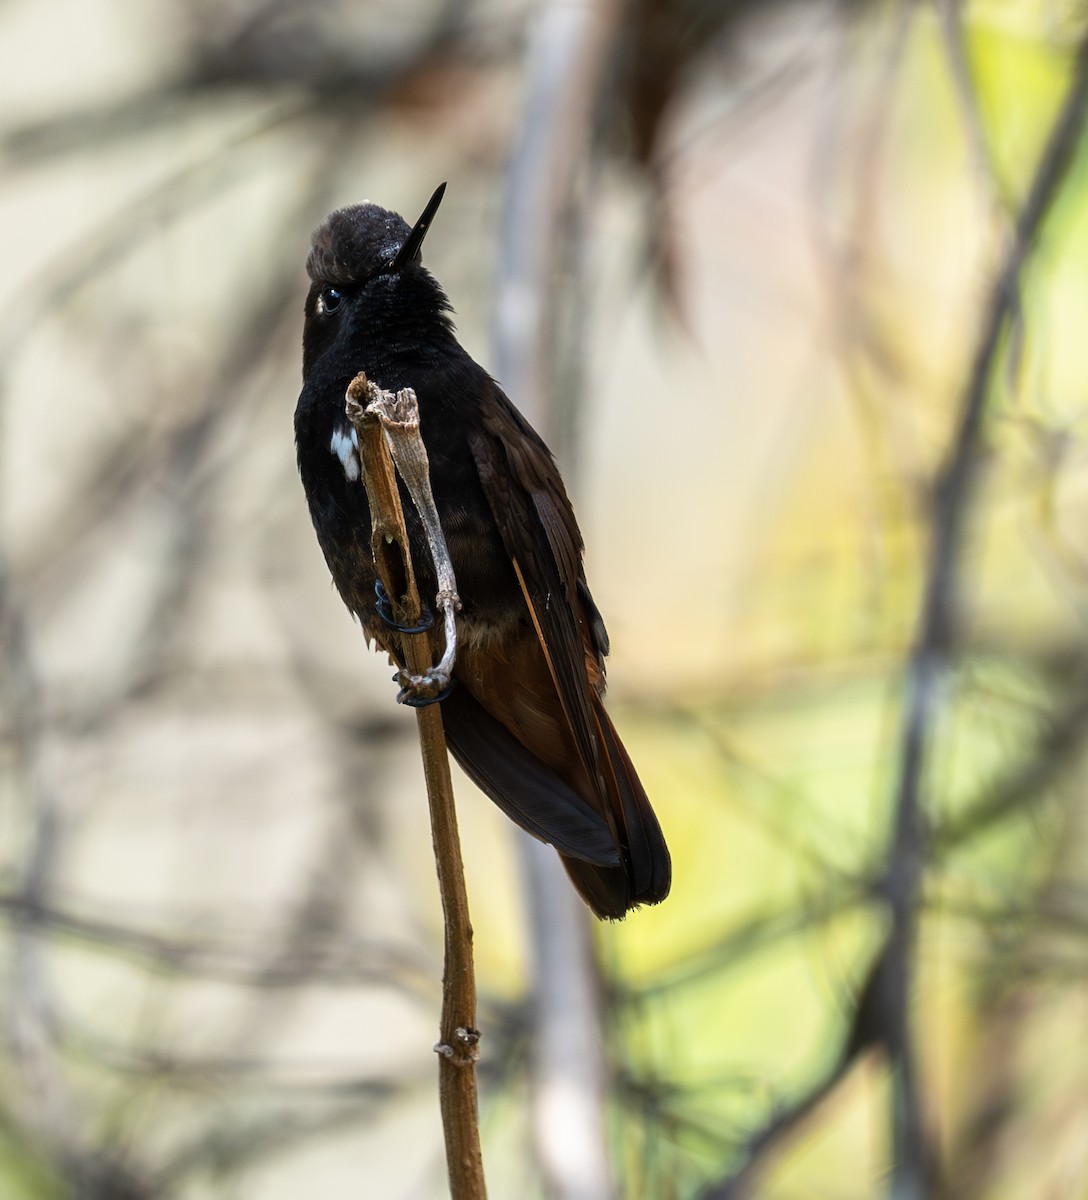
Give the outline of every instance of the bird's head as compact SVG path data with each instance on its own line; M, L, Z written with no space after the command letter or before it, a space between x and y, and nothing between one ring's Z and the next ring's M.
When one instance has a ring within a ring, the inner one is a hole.
M450 330L449 304L439 284L421 264L422 244L445 192L446 183L439 186L412 228L396 213L367 202L334 211L315 233L306 269L312 281L306 301L303 346L303 372L305 376L315 361L333 347L362 349L371 342L393 345L428 339L437 330Z

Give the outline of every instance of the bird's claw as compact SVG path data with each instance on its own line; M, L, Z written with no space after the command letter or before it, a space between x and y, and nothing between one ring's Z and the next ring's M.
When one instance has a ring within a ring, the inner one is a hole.
M395 631L406 634L413 634L425 632L432 628L435 622L434 614L426 605L421 603L421 619L416 625L405 625L395 621L389 597L380 579L375 581L375 591L376 597L375 608L380 618L386 626Z
M450 695L454 686L454 680L439 672L429 672L418 677L403 671L394 676L394 681L402 684L397 696L397 702L416 709L440 702Z
M444 669L444 663L418 676L401 669L392 677L400 686L396 701L416 709L440 702L449 696L453 687L453 682L449 669ZM380 618L387 627L404 634L415 634L425 632L435 625L435 617L430 608L421 603L421 619L416 625L404 625L395 620L388 594L379 578L375 583L375 608ZM457 603L455 592L440 596L440 602Z

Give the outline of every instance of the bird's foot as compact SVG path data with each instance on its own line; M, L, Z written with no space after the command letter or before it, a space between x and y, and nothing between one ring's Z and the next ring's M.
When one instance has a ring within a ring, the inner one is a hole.
M375 608L379 616L385 625L395 631L406 634L413 634L425 632L433 627L435 621L434 614L425 604L421 604L421 619L416 625L405 625L396 621L393 614L390 599L380 579L375 582L375 591L376 597Z
M449 696L454 686L454 681L448 673L435 669L423 675L416 676L402 670L392 677L402 687L397 696L397 702L415 708L419 708L440 702Z

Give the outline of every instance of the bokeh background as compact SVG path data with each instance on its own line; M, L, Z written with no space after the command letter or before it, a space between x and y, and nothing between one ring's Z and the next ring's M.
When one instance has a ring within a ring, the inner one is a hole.
M1088 731L1088 154L1076 127L1084 5L1041 1L409 0L3 0L0 20L0 1197L269 1200L310 1195L427 1200L446 1191L434 1075L442 935L412 718L330 587L295 474L292 429L309 233L331 208L368 197L414 219L439 180L450 184L425 257L452 297L464 345L507 384L556 448L586 533L588 576L612 634L611 709L670 837L676 873L670 900L614 926L548 939L548 872L491 804L457 778L481 990L483 1138L492 1195L555 1200L1083 1197L1088 1170L1088 810L1081 750ZM1018 243L1016 218L1037 180L1034 236ZM973 379L984 415L959 439ZM994 292L1022 244L1028 251L1014 286ZM1066 158L1043 153L1064 111ZM583 1069L563 1076L568 1041Z

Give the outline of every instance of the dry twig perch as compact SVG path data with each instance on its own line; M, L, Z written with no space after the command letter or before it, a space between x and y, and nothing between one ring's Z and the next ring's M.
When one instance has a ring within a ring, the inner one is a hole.
M370 508L374 561L398 622L410 627L419 623L422 612L394 469L394 463L424 524L439 583L437 603L444 616L445 646L441 661L433 666L431 637L427 631L404 637L405 669L400 672L401 699L431 699L448 687L456 649L455 613L458 606L455 579L430 488L426 450L420 437L417 399L410 389L393 394L381 389L360 372L348 387L345 410L358 436L360 460ZM416 709L444 921L445 959L439 1054L439 1092L452 1200L486 1200L479 1134L475 1063L479 1053L472 937L452 786L440 707L432 703Z

